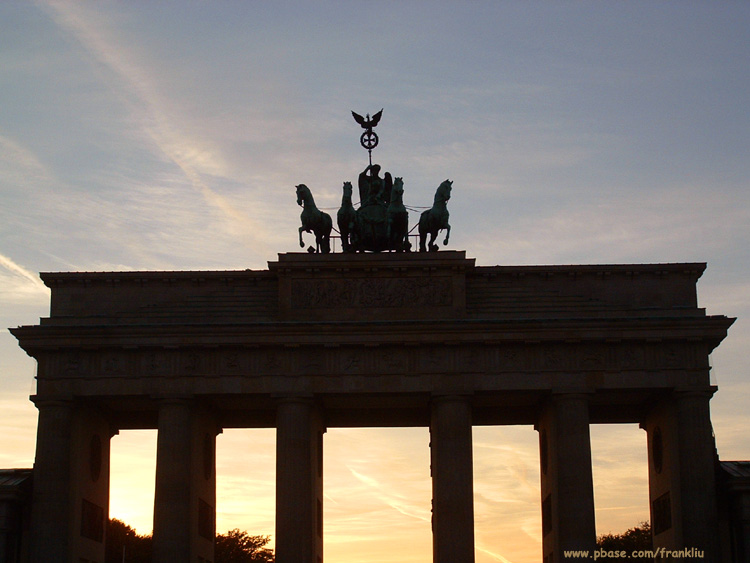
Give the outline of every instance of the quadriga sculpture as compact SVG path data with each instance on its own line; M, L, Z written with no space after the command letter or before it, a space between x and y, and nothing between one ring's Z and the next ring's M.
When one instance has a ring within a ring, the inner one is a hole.
M298 205L302 206L303 210L300 217L302 225L299 229L299 237L300 247L304 249L304 243L302 237L302 232L314 232L316 240L316 246L315 251L319 253L330 253L330 235L332 228L332 221L330 216L317 208L310 190L305 184L296 185L297 201Z
M432 208L423 212L420 217L418 228L420 241L420 251L423 252L427 250L426 245L426 239L428 234L430 235L429 246L429 251L438 251L438 246L434 242L440 230L447 230L443 245L447 245L450 233L449 214L447 207L447 201L451 198L452 181L446 180L439 185L436 191Z

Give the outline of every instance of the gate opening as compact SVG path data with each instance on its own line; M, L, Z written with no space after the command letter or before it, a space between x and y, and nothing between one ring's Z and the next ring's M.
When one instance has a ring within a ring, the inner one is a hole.
M270 536L270 542L265 546L274 549L275 517L275 508L276 436L274 428L249 429L226 428L216 438L216 485L217 489L216 526L216 534L225 534L228 530L238 529L252 536Z
M155 481L157 430L122 430L110 440L110 518L119 520L136 530L138 535L151 535L153 528L153 516Z
M542 552L542 531L540 501L539 436L532 426L473 426L474 495L476 563L495 563L499 561L540 561Z
M430 454L429 443L429 428L329 428L324 438L324 546L326 563L414 563L432 560Z
M610 533L618 535L649 520L649 496L647 434L635 424L591 424L590 428L597 537L601 535Z

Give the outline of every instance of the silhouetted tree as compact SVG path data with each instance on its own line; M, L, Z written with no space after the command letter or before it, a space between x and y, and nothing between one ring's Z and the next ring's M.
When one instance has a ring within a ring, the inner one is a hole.
M152 539L151 535L138 535L135 530L128 525L121 521L116 519L110 519L108 525L107 530L105 554L105 563L121 563L124 561L127 563L151 563L152 547Z
M215 559L216 563L274 563L274 558L273 551L265 547L270 541L269 536L250 536L245 532L238 529L234 529L222 534L216 535L215 552Z
M597 537L597 548L609 551L623 551L627 553L629 562L648 562L653 563L653 558L644 558L630 557L631 553L635 551L652 550L653 546L650 522L642 522L638 525L629 529L622 534L604 534ZM605 558L597 559L602 562L611 561L617 561L622 563L622 558Z
M217 534L215 542L215 563L274 563L274 554L272 550L265 547L270 541L269 536L250 536L247 532L234 529L222 534ZM112 519L108 523L105 553L105 563L151 563L152 557L152 535L138 535L134 529L120 520Z

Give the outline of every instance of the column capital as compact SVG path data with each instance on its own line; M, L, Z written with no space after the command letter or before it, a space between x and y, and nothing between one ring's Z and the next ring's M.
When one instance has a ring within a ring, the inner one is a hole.
M555 400L570 398L583 398L587 400L596 393L593 389L585 387L572 387L570 388L553 388L550 394L550 397Z
M47 407L72 407L74 402L72 395L56 396L47 396L31 395L30 399L35 405L39 409Z
M311 404L315 403L315 396L311 393L309 394L273 394L272 397L278 404L294 403Z
M437 393L431 395L431 402L435 403L446 402L458 402L465 403L470 401L474 393Z
M183 404L188 405L193 403L195 399L194 395L182 394L162 394L158 395L152 395L151 398L161 404Z
M673 394L676 398L690 398L690 397L711 399L717 390L717 386L706 387L702 386L700 387L678 387L674 389Z

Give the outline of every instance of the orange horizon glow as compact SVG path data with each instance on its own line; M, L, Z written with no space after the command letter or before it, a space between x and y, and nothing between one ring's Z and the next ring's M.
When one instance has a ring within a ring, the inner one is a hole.
M416 563L432 559L430 513L429 432L427 428L334 428L327 431L324 444L324 521L325 555L328 563L374 563L386 560L396 563ZM536 563L541 561L541 518L537 434L530 425L509 427L474 427L473 434L476 563ZM252 535L270 535L273 548L275 504L275 429L265 429L227 429L217 437L217 534L237 527ZM622 532L648 518L646 434L635 425L591 425L593 470L598 534ZM110 517L122 520L142 534L152 533L156 430L123 431L112 440Z

